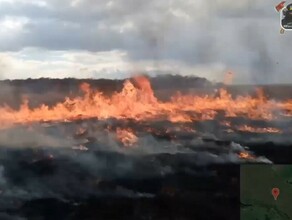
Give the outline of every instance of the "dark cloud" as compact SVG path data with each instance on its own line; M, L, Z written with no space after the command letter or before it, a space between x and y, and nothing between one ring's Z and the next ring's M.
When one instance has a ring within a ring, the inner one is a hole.
M24 25L23 30L5 38L0 35L1 40L6 42L0 46L1 51L16 51L28 47L38 47L50 50L86 50L96 52L101 51L122 50L127 52L132 61L155 60L175 60L193 65L200 64L208 65L217 62L229 66L239 72L243 69L260 74L259 81L268 78L263 73L271 72L269 78L273 81L273 71L287 72L289 68L288 56L283 56L281 68L274 66L279 55L276 48L282 48L281 54L288 54L290 49L287 50L288 36L279 36L278 15L274 8L276 1L268 4L262 0L253 1L249 0L239 1L224 0L220 1L199 1L195 3L191 1L135 1L131 0L111 1L103 0L65 1L47 0L45 6L20 2L16 3L2 3L0 11L1 17L10 16L19 16L29 18L29 22ZM250 53L256 60L251 60ZM270 50L271 44L275 50Z

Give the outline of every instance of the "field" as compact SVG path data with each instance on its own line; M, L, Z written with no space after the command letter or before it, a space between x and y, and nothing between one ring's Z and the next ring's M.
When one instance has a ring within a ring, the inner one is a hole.
M78 80L74 79L56 80L43 79L35 80L2 81L0 92L0 125L1 129L0 138L0 214L1 219L233 219L240 219L240 164L256 164L291 163L291 149L292 102L289 96L292 87L286 85L254 86L227 86L211 83L204 79L173 76L158 77L149 79L143 76L138 76L124 81L102 80Z

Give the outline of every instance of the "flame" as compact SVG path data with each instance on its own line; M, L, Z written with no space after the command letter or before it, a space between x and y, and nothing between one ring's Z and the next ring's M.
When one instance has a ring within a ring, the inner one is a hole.
M157 100L154 95L154 93L151 86L150 82L146 77L142 76L136 76L133 78L135 83L136 83L138 88L141 90L140 99L144 99L146 102L155 103L157 102Z
M246 152L240 152L238 156L240 157L238 158L245 159L254 159L255 157L248 152L244 151Z
M223 126L230 127L231 127L231 122L229 121L225 121L225 120L219 123Z
M122 143L123 143L124 146L129 147L133 146L138 140L138 138L130 128L125 129L117 128L116 132L116 136L118 140Z
M86 83L81 84L80 88L84 95L73 98L66 97L64 102L58 103L51 107L43 104L36 108L30 108L28 99L24 98L19 110L16 110L6 105L0 107L0 127L3 128L17 124L27 124L37 122L60 122L73 121L79 119L86 119L90 118L105 119L111 118L122 119L128 118L138 121L167 119L172 122L192 122L200 120L211 120L215 119L219 111L224 113L226 118L241 117L248 118L254 120L272 120L281 117L292 117L292 100L289 100L281 102L267 99L262 90L258 90L257 97L245 96L239 96L234 98L224 89L219 89L219 96L210 95L202 96L177 94L168 101L161 102L155 96L150 83L146 77L138 76L130 80L125 81L122 91L114 93L111 97L106 97L100 91L94 90ZM83 132L81 130L77 135ZM250 128L244 127L245 130ZM268 129L269 132L274 130Z
M257 133L281 133L283 132L279 129L271 127L262 128L252 127L247 125L244 125L237 127L237 130L246 132Z

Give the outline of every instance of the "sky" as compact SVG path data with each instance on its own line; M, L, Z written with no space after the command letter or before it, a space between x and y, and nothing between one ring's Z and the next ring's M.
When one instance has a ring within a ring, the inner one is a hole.
M234 83L292 83L292 31L280 34L280 17L274 8L280 1L266 0L143 0L0 0L0 79L20 79L45 77L58 78L72 77L81 78L124 78L137 73L163 74L167 73L205 77L212 81L223 81L226 71L234 71Z

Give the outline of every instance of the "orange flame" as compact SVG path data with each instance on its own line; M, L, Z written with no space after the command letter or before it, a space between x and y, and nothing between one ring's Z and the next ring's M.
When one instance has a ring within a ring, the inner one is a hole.
M238 127L237 126L237 130L246 132L257 133L282 133L282 131L276 128L269 127L265 128L260 128L252 127L247 125L243 125Z
M162 102L155 97L149 81L146 77L139 76L134 78L133 84L130 80L125 81L122 91L114 93L111 97L104 96L101 92L91 89L89 84L83 83L79 88L84 92L83 96L72 98L66 98L64 102L58 103L51 108L44 104L36 108L30 109L28 105L28 100L24 99L19 111L15 110L6 105L0 107L0 126L1 128L17 124L26 124L35 122L64 121L72 121L78 119L94 118L103 119L114 118L119 119L130 118L138 121L145 120L156 120L167 119L173 122L191 122L199 120L210 120L214 119L219 111L225 113L225 117L244 117L252 119L271 120L280 117L292 116L292 100L281 102L272 101L267 99L260 89L257 97L245 96L241 96L234 98L224 89L219 90L219 97L208 95L204 96L186 95L177 94L168 101Z
M117 139L121 142L122 142L124 146L129 147L134 145L138 140L138 138L131 129L125 129L117 128L116 133Z
M240 152L238 156L240 157L238 158L245 159L254 159L255 157L250 154L251 153L245 152Z

